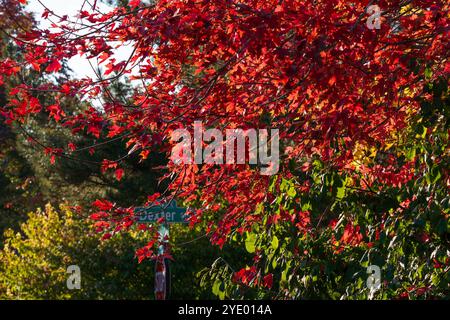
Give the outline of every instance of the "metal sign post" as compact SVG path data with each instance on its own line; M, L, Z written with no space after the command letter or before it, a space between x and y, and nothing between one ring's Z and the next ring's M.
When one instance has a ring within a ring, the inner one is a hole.
M160 245L158 249L158 256L156 260L155 269L155 296L156 300L165 300L168 295L169 284L169 280L170 276L168 268L169 261L162 256L168 252L168 245L169 229L168 225L161 225L159 229L159 235Z
M187 223L187 214L186 216L187 209L178 207L176 201L172 200L168 205L157 205L145 208L136 208L135 213L138 217L138 223L154 223L163 217L165 221L164 224L159 227L159 235L160 245L158 249L158 254L155 267L155 300L164 300L170 295L170 278L169 261L163 256L169 253L169 224L176 223Z

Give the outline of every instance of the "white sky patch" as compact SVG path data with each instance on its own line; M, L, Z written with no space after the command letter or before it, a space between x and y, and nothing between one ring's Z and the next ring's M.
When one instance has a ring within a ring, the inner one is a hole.
M77 17L81 9L91 12L91 4L93 4L93 0L88 1L82 0L39 0L29 0L26 9L29 11L34 13L35 18L38 22L41 29L48 29L52 26L50 20L57 22L59 18L49 15L50 21L41 17L45 10L44 6L59 16L67 15L70 21L77 21ZM69 67L72 69L76 78L82 78L89 77L94 79L98 79L88 60L86 57L77 55L71 58L68 62ZM113 56L116 60L116 62L127 61L132 51L132 46L122 45L113 51ZM97 3L96 9L103 13L107 13L114 8L98 0ZM90 59L90 60L95 69L97 67L97 63L96 59ZM83 23L87 23L85 19Z

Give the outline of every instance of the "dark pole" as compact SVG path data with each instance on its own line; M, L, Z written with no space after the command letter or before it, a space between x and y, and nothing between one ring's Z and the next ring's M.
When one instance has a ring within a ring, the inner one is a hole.
M159 234L161 243L158 251L158 255L156 260L155 271L155 300L166 300L170 293L170 278L169 261L163 256L170 253L169 245L169 225L165 224L160 227Z

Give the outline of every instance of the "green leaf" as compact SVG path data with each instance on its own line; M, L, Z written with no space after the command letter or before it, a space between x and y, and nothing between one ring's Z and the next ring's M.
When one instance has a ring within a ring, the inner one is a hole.
M275 269L276 269L277 265L277 259L276 258L272 260L272 268Z
M345 196L346 187L344 186L340 187L338 187L337 190L336 197L339 199L343 199Z
M275 250L277 249L279 245L279 241L277 237L275 235L272 240L272 243L271 244L273 249Z
M256 249L255 246L256 240L256 236L255 234L247 233L246 239L245 242L245 246L246 250L250 253L254 253Z
M302 211L308 211L312 209L311 203L308 201L309 202L302 203L302 208L301 206Z
M218 279L216 279L213 285L212 290L213 294L217 296L220 294L220 287L222 282Z
M433 274L431 278L433 285L438 286L440 281L439 280L439 276L438 276L434 274Z
M438 167L436 167L436 166L432 168L431 173L431 179L432 177L431 183L435 183L441 178L441 174Z
M280 191L283 192L285 191L289 184L289 181L283 178L280 185Z
M294 186L292 186L288 189L287 194L290 198L291 198L295 197L297 193Z
M423 126L420 126L422 127L417 128L416 132L417 132L416 138L420 138L424 139L426 136L428 130L427 127Z
M406 157L408 160L412 160L416 155L416 148L414 147L411 148L406 151Z
M433 73L432 72L431 68L427 67L424 72L425 78L426 79L428 80L431 79Z
M274 192L277 180L278 180L278 176L276 176L272 178L271 183L269 187L269 192Z
M287 281L287 270L284 270L281 275L281 282L284 283Z
M339 200L343 199L345 196L346 189L347 179L348 178L344 177L343 178L338 175L336 175L332 178L331 183L332 187L333 185L333 195Z

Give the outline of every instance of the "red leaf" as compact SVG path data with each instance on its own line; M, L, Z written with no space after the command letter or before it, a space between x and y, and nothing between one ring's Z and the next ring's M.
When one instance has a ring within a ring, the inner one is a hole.
M112 237L111 233L107 233L102 236L102 240L107 240L111 238Z
M58 60L54 60L47 66L46 71L50 73L53 72L58 72L62 67L59 61Z
M121 181L122 177L123 177L124 171L123 169L117 169L115 172L116 179L119 181Z
M48 106L47 109L50 112L50 116L54 118L56 122L59 122L61 120L61 116L65 116L65 113L64 113L59 105L55 104L55 105Z
M51 12L47 9L45 9L41 17L45 19L48 19L48 17L50 13Z
M336 83L336 76L333 75L329 80L328 83L331 87L332 86Z
M118 165L118 163L114 161L109 161L111 160L104 159L102 163L101 168L102 173L104 173L109 169L116 169Z
M139 6L141 4L141 0L131 0L129 3L129 4L131 8L135 8Z
M68 143L68 147L70 151L74 152L76 149L76 145L73 143Z
M272 288L273 284L273 275L271 274L266 275L263 279L263 286L269 288L269 289Z
M99 209L104 211L108 211L112 209L113 208L113 204L110 202L106 200L99 200L97 199L93 204L93 206L97 207Z
M29 101L30 112L35 113L39 113L41 111L41 107L40 103L38 99L34 97L31 97Z

